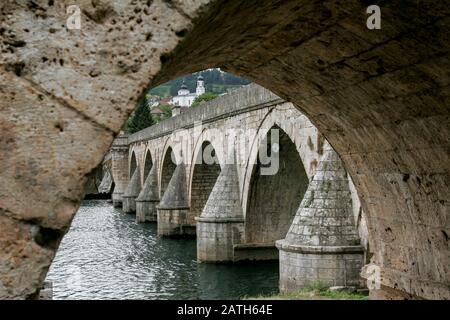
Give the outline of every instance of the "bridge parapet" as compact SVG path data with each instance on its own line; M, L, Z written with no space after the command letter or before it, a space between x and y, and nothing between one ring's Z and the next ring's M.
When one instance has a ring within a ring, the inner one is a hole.
M118 148L128 146L128 139L129 135L127 134L119 134L113 141L111 148Z
M208 123L253 110L263 108L269 105L286 102L270 91L256 84L252 83L239 89L210 101L204 103L199 107L191 108L177 116L165 120L155 125L135 133L128 137L128 144L154 139L169 134L175 130L192 128L196 122Z

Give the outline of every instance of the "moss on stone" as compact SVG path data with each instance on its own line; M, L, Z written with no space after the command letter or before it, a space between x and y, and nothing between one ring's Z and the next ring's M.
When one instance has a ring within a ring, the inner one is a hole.
M314 190L311 190L310 194L310 198L307 201L304 206L305 208L309 208L313 201L314 201L314 197L315 195Z
M323 181L323 182L320 187L320 191L323 192L328 192L329 188L330 190L331 182L329 181Z

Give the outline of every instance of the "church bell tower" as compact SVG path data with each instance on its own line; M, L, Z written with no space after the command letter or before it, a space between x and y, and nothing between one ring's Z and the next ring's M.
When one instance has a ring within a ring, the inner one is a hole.
M204 79L200 74L197 79L196 95L199 96L205 93L204 80Z

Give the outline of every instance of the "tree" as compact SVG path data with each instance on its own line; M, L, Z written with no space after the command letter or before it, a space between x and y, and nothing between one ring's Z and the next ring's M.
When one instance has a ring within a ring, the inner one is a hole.
M191 107L195 107L199 106L202 102L209 101L215 99L218 95L214 93L210 92L205 92L205 93L197 97L196 97L191 106Z
M159 105L158 107L163 113L159 115L153 115L153 119L155 123L158 123L164 120L172 117L172 106L170 105Z
M149 110L147 97L145 96L139 100L133 114L127 121L125 129L125 132L130 133L134 133L141 130L146 128L154 124L155 122L152 117Z
M162 120L165 119L172 117L172 106L168 105L161 105L159 106L163 113L163 114L161 118Z

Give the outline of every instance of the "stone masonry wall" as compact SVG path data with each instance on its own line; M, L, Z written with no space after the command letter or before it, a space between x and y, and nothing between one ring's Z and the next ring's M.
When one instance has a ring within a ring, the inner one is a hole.
M189 221L195 226L195 219L193 218L200 216L201 213L207 201L210 194L219 175L221 170L219 164L210 165L206 164L197 164L194 169L194 173L192 178L190 203Z
M158 163L164 162L163 166L157 165L161 190L165 190L175 168L170 156L172 149L177 161L183 160L186 165L189 199L191 207L189 221L195 226L192 213L199 210L196 206L202 203L197 202L196 179L206 179L195 174L194 162L206 142L211 143L219 162L223 165L226 155L223 138L227 131L240 129L239 134L250 142L247 150L237 150L239 182L243 211L247 221L245 240L249 243L259 242L273 244L275 240L283 238L289 227L309 180L313 178L325 140L303 114L291 104L284 101L269 91L255 84L251 84L215 99L132 135L128 138L130 154L135 153L142 166L145 152L151 152ZM257 152L267 135L274 126L280 130L280 171L274 176L261 176L256 172ZM353 187L355 223L361 219L359 199ZM363 220L359 232L364 238L363 243L368 244L366 226ZM258 183L259 187L251 184L257 175L257 180L268 181L274 180L275 186ZM206 204L208 190L201 195ZM290 194L298 194L298 202L295 202ZM251 197L254 203L247 203Z
M111 163L111 171L115 185L113 192L112 198L114 206L117 206L122 203L122 197L125 190L127 186L129 180L128 169L128 144L126 136L122 136L114 140L111 150L111 155L112 159Z

